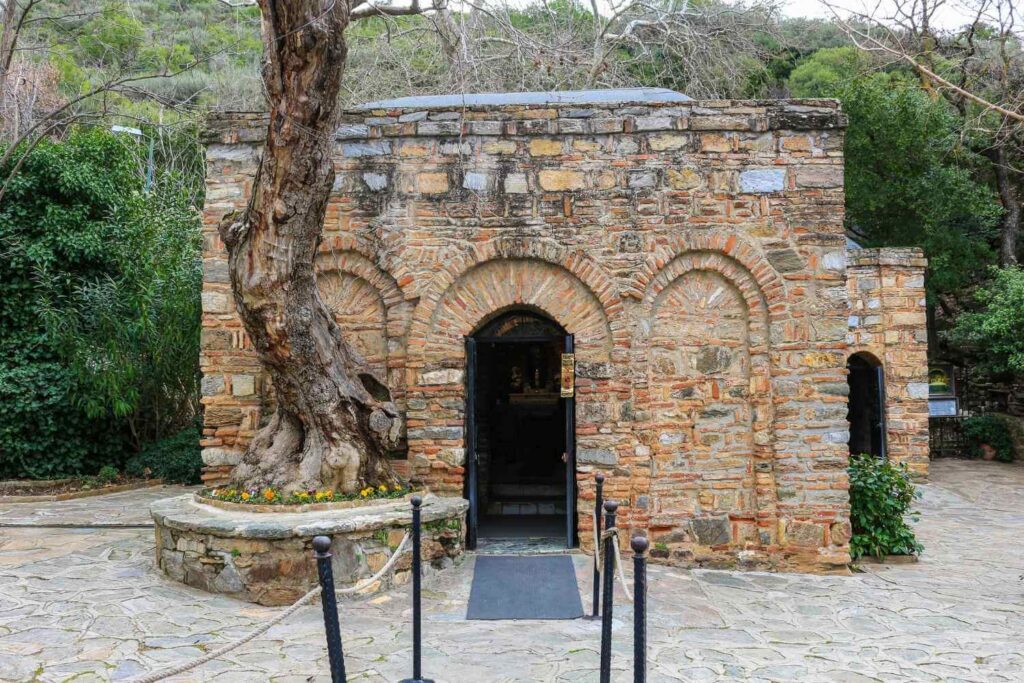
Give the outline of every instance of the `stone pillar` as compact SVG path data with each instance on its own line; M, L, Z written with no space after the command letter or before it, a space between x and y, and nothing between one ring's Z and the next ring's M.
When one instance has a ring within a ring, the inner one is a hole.
M888 457L893 461L905 463L916 478L927 479L929 463L928 424L928 347L924 277L927 262L919 248L886 248L882 249L855 249L848 252L847 284L851 308L848 337L850 353L867 352L883 364L885 382L887 446Z

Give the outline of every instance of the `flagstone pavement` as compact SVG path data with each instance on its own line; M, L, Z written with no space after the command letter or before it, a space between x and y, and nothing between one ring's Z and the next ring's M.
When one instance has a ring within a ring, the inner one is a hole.
M866 565L852 576L818 576L652 568L650 574L649 681L1023 681L1024 672L1024 465L937 460L919 506L922 517L917 529L927 551L914 565ZM86 524L148 524L147 505L158 497L181 494L182 488L166 487L60 503L0 506L0 681L119 681L196 657L240 635L279 612L194 590L171 582L153 569L153 531L129 526L90 528ZM430 577L425 585L424 674L440 682L597 681L599 623L590 621L472 622L464 620L473 564L472 557L458 567ZM172 681L329 681L320 610L312 605L226 657ZM393 682L410 675L409 594L405 588L379 596L342 601L340 610L349 681ZM631 610L620 592L616 606L612 681L631 681ZM575 556L585 608L589 608L590 564L583 555Z

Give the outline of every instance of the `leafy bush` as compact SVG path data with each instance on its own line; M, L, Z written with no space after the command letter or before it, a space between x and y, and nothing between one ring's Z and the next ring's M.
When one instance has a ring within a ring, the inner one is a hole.
M119 431L106 429L108 422L92 420L74 405L74 385L65 368L55 362L27 362L21 365L9 364L0 359L0 478L52 479L95 471L103 459L123 453L126 445Z
M896 465L884 459L864 454L851 457L849 466L852 536L850 543L851 554L854 559L867 555L878 557L889 555L911 555L920 553L923 549L906 520L907 516L914 518L911 506L918 496L905 465Z
M126 474L137 477L160 478L166 483L199 484L202 465L199 428L189 427L172 436L145 446L142 451L129 459L125 466Z
M1024 336L1020 333L1024 326L1024 269L1018 267L1000 269L992 268L990 281L975 292L974 297L978 310L963 313L958 317L956 325L951 334L952 341L977 351L975 365L982 370L992 373L1012 372L1019 373L1024 372Z
M116 468L110 465L104 465L100 469L95 478L102 485L110 484L116 481L120 476L120 474Z
M112 210L111 223L117 226L118 244L110 246L118 255L116 271L78 282L70 291L46 301L40 309L50 342L81 389L78 402L89 417L98 418L110 414L125 421L135 448L174 433L190 423L198 411L201 265L198 214L181 201L174 189L158 187L152 194L133 196Z
M122 430L108 419L90 418L75 401L82 393L49 341L41 321L41 304L46 296L59 296L71 290L76 282L93 279L118 270L112 246L118 234L107 218L115 206L140 185L138 170L119 143L109 135L76 132L64 143L41 141L12 180L0 208L0 477L53 477L93 472L123 452ZM49 273L45 287L39 280L41 270ZM0 176L5 177L10 169L0 168Z
M135 449L191 424L198 409L198 360L201 268L199 219L188 179L160 167L152 192L144 192L139 142L100 130L77 130L64 141L42 140L26 159L11 180L0 210L0 477L47 478L95 473L104 465L121 466L130 444ZM0 168L0 178L12 169Z
M995 459L1004 462L1012 462L1015 457L1015 447L1013 437L1009 428L1004 419L996 415L981 415L968 418L964 421L963 433L968 443L970 457L981 458L984 454L983 445L987 445L995 451Z

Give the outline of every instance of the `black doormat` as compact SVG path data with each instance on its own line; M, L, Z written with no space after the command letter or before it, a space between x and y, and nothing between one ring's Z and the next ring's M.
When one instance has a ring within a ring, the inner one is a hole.
M554 556L477 556L466 619L476 620L558 619L574 619L584 616L572 558L566 555Z

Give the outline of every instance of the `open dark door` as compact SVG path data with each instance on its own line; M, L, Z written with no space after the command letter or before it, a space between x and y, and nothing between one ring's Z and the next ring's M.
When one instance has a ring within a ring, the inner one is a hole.
M469 508L467 516L467 529L466 544L468 549L475 549L477 545L478 517L477 465L476 389L477 357L476 340L470 336L465 339L467 364L466 369L465 443L466 483L466 496L469 501Z
M561 380L561 395L564 403L565 435L565 445L564 458L566 470L565 486L566 532L566 548L575 548L576 523L575 466L575 412L574 379L575 372L574 363L574 336L569 334L564 337L564 352L562 357Z
M882 459L887 458L886 417L886 403L885 386L884 369L882 365L878 365L875 369L877 390L877 410L874 439L877 444L877 451Z

